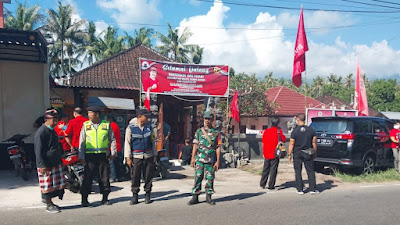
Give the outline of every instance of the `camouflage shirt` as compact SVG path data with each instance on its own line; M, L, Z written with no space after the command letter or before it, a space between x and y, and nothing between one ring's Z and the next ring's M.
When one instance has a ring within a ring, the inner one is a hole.
M215 162L216 158L216 149L221 145L221 141L220 134L218 130L213 128L210 129L204 128L205 131L208 135L212 142L212 143L209 142L207 138L200 129L197 129L193 142L193 144L197 144L197 153L196 160L197 160L204 163L211 163Z

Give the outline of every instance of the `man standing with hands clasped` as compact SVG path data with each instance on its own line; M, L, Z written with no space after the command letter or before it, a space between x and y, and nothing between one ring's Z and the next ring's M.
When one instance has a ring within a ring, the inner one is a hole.
M145 174L144 181L145 179L144 191L146 192L145 199L145 204L150 204L151 202L152 181L154 172L154 165L157 160L157 149L153 147L153 141L155 140L155 136L148 122L148 118L151 113L146 109L139 109L137 120L137 124L130 124L126 129L124 153L127 165L131 168L131 177L133 198L130 203L132 205L138 204L138 195L140 188L140 181L143 170L145 170Z
M202 181L205 175L207 181L205 186L206 196L206 202L211 205L215 205L215 203L211 197L214 191L213 183L214 185L215 172L218 171L220 163L220 150L221 140L219 131L213 128L212 124L214 116L209 110L204 113L204 126L196 131L195 136L193 142L193 149L191 162L191 166L195 167L195 182L194 186L192 190L192 199L188 203L188 205L193 205L199 203L198 197L200 193Z
M81 188L82 202L82 207L89 207L88 196L91 191L92 183L94 175L99 174L99 182L100 192L103 196L101 203L104 205L111 205L108 199L108 196L111 191L110 186L110 177L109 160L113 160L117 153L116 144L116 139L108 121L101 120L100 115L101 108L96 106L87 107L88 113L89 121L84 122L80 135L79 142L79 156L81 163L85 166L83 183Z
M296 187L298 195L304 195L304 184L302 178L302 164L304 163L307 173L309 181L309 192L312 194L317 194L320 192L316 188L316 181L314 167L314 159L316 155L317 147L317 138L314 129L309 127L305 125L305 115L306 114L302 113L297 116L296 121L298 126L292 132L290 140L288 157L289 163L292 163L292 158L294 164Z

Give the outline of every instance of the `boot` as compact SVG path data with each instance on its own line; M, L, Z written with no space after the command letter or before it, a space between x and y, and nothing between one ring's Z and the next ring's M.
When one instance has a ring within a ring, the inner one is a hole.
M188 205L194 205L199 203L198 196L198 194L193 194L192 198L188 203Z
M146 192L145 199L145 204L149 204L153 202L151 200L151 196L150 192Z
M108 199L108 197L109 193L105 194L103 194L103 197L101 203L104 205L111 205L111 204Z
M81 206L84 207L90 207L91 206L89 202L88 201L88 196L86 195L87 196L82 196Z
M212 200L211 195L212 194L207 194L206 197L206 202L211 205L215 205L216 204L215 201Z
M130 205L133 205L138 204L138 194L133 194L132 200L130 201Z

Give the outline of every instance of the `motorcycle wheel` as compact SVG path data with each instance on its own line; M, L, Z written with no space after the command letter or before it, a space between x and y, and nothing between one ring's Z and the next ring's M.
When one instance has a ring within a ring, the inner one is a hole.
M21 172L21 176L24 181L28 181L29 179L29 177L27 169L22 169Z

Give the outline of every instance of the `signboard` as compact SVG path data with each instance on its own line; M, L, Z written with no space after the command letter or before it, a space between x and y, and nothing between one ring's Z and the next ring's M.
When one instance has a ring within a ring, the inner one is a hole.
M151 93L173 95L213 96L227 97L229 93L229 67L227 66L204 65L190 64L184 64L165 62L146 59L140 59L141 77L141 90L144 94L148 91Z
M0 3L9 3L10 5L11 1L12 0L0 0Z
M356 110L352 110L334 109L319 109L307 108L307 115L306 113L307 119L307 125L310 125L312 121L312 118L317 117L332 117L336 116L341 117L351 117L358 116L358 114Z

